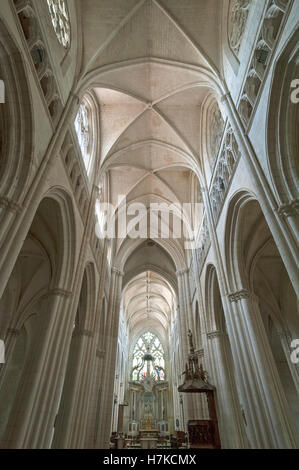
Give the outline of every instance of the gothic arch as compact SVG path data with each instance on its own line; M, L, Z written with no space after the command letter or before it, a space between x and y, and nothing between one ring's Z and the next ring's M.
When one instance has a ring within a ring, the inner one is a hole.
M70 276L74 269L75 263L76 227L73 205L71 197L63 188L57 186L49 189L43 196L39 204L42 204L45 199L52 200L56 205L57 216L59 220L59 223L57 233L59 234L58 238L60 242L58 245L58 255L56 265L57 266L55 280L56 285L67 290L71 290L72 280L72 276Z
M259 323L259 329L264 339L264 347L268 349L275 373L279 378L289 405L294 426L299 430L299 412L297 395L299 387L299 380L298 371L290 359L290 346L292 338L297 338L299 330L298 309L298 299L279 251L258 201L254 196L244 191L239 193L232 198L228 214L226 229L226 261L230 282L229 289L232 294L236 293L250 300L255 306L255 314Z
M85 302L85 308L82 312L82 318L80 319L81 327L84 329L92 331L94 330L96 318L96 296L97 292L95 278L95 267L93 263L89 261L85 268L84 273L81 290L83 290L83 282L85 285L85 293L84 295L86 299Z
M168 257L172 268L169 269L170 274L172 274L170 271L181 270L186 269L184 254L182 248L176 240L158 238L152 240L153 246L156 245L161 251L164 254ZM123 242L121 246L115 256L114 266L123 271L128 259L134 256L135 251L141 248L143 244L148 243L148 241L141 239L130 239L127 237Z
M0 105L0 201L1 205L7 205L12 208L16 205L21 203L28 185L30 179L33 160L33 145L32 138L34 130L32 106L31 97L28 85L27 74L24 65L22 55L5 24L0 19L0 78L4 81L5 89L5 103Z
M298 55L298 48L299 32L298 28L291 36L285 46L276 63L273 74L268 112L267 143L268 145L268 165L272 181L275 189L278 205L283 207L290 204L291 206L288 211L298 211L297 207L299 194L298 187L299 176L298 157L299 150L298 139L298 127L299 111L298 104L291 99L292 93L296 91L292 85L293 80L298 79L299 74Z
M218 279L216 268L212 265L208 265L206 272L206 284L205 293L206 315L207 332L216 331L225 331L224 326L224 317L221 299L219 288Z
M239 192L232 197L228 207L225 228L225 255L226 267L228 275L229 284L228 288L230 292L234 292L246 287L248 287L249 279L245 268L242 249L242 242L243 240L240 231L242 227L243 214L243 210L249 201L256 201L256 196L244 190Z
M225 257L226 267L228 274L228 289L231 293L244 289L252 290L252 279L253 265L256 254L267 242L272 240L273 245L281 262L285 269L287 269L279 252L280 249L274 240L264 214L257 198L253 193L244 190L236 193L231 199L228 207L225 230ZM294 280L290 278L294 288L296 291L297 286L295 285Z
M146 271L150 271L155 273L165 278L165 279L169 284L175 293L177 294L177 281L175 276L165 271L159 267L153 264L149 264L151 265L142 265L133 270L130 270L124 277L123 285L123 289L136 277Z
M131 340L132 341L129 350L129 355L130 361L131 361L134 349L138 341L145 333L149 332L158 338L164 350L165 358L168 359L168 351L167 342L166 342L164 337L160 333L157 328L152 327L154 326L147 327L149 326L144 326L133 333ZM129 372L131 372L130 370L129 368Z
M214 314L212 306L213 300L213 293L212 295L215 273L215 267L211 264L207 266L205 276L205 314L206 330L208 331L212 331L215 324L215 321Z
M74 259L73 232L73 220L70 207L71 201L60 188L52 188L40 201L30 227L11 274L0 302L1 318L0 330L7 347L7 362L1 371L0 382L0 394L6 404L7 410L0 431L1 447L20 445L20 435L14 431L20 417L26 415L32 404L28 402L28 397L33 393L36 381L41 380L36 374L35 369L40 367L40 361L46 347L49 333L54 334L55 326L63 324L63 318L58 319L59 314L63 316L64 310L61 310L63 302L55 302L55 298L60 301L68 296L66 289L71 289L71 277L68 273L73 272L73 263L70 258ZM23 360L18 359L23 350Z
M45 194L39 202L29 230L19 254L1 299L2 306L6 306L7 313L3 318L2 328L8 328L21 329L25 321L39 310L38 305L44 295L54 289L71 289L71 281L69 273L73 272L74 262L74 218L70 199L60 188L53 188ZM10 310L15 313L12 318L8 313ZM16 292L22 292L21 296L16 295ZM58 227L57 231L53 231L53 227Z

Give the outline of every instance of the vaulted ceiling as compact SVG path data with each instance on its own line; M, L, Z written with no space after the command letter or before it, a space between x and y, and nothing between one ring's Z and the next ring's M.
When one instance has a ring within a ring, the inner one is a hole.
M83 42L82 79L82 87L92 91L99 105L100 139L99 155L101 180L106 182L106 191L102 196L117 207L119 195L126 196L127 204L131 202L142 202L148 209L152 202L178 203L201 202L201 188L205 183L202 174L203 145L201 135L203 127L203 106L212 95L216 96L220 89L221 51L221 27L223 2L218 0L83 0L81 8ZM190 216L187 222L190 229L201 223ZM126 240L116 240L115 255L119 252ZM175 241L180 250L184 250L184 242L182 238ZM162 322L166 311L159 313ZM146 308L143 299L144 314L150 309Z
M82 28L84 49L82 70L86 71L111 64L138 58L153 57L209 67L221 70L221 50L220 45L221 25L223 2L219 0L104 0L97 1L91 0L84 0L81 5Z
M128 324L132 333L137 335L145 328L151 328L162 331L159 327L160 324L166 332L171 318L171 314L175 304L175 299L174 294L169 284L159 274L149 271L140 274L130 281L126 287L123 294L123 307Z

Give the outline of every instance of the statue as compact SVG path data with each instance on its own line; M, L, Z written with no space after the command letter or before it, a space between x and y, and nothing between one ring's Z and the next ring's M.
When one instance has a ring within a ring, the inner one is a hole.
M188 333L189 343L190 353L194 353L195 349L194 350L193 339L193 335L190 329L189 329Z
M152 407L149 401L147 401L146 403L145 401L144 411L144 415L147 416L152 416Z
M205 382L207 383L208 374L207 373L203 368L203 366L201 362L199 369L200 378Z

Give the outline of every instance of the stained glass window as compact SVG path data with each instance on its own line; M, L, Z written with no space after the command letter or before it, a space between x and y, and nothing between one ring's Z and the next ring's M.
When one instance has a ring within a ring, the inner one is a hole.
M55 30L56 35L59 42L61 44L66 48L70 45L70 25L68 12L65 0L47 0L48 5L54 30Z
M81 104L77 113L75 121L75 128L77 136L80 149L87 173L89 173L90 167L90 154L89 150L90 136L89 115L87 107L83 104Z
M158 337L150 332L146 332L138 339L133 350L132 373L132 380L140 381L146 378L148 372L156 381L163 381L166 379L165 368L165 356L164 349ZM145 354L152 356L152 360L148 361L144 358Z

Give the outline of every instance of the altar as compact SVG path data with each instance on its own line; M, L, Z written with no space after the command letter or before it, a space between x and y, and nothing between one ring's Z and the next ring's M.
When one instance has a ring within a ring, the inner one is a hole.
M154 420L151 418L147 418L146 420L142 420L140 421L140 425L139 434L141 438L158 438L159 430L157 426L156 420Z
M134 349L137 355L133 360L132 369L130 375L131 380L128 381L128 388L126 392L126 401L128 405L125 411L123 430L134 444L138 444L143 448L155 448L160 444L168 439L170 434L170 429L173 429L173 424L170 425L168 414L168 409L171 402L171 395L165 369L164 352L161 344L156 336L151 333L146 333L137 342Z
M147 450L154 449L158 448L157 447L158 438L150 437L140 437L141 448Z
M130 420L128 424L128 434L134 438L142 439L142 444L143 448L150 448L157 443L159 437L168 435L167 405L168 399L168 381L158 381L149 371L142 380L129 382L129 388L130 394L129 407L128 411ZM154 439L155 441L148 442L149 439Z

